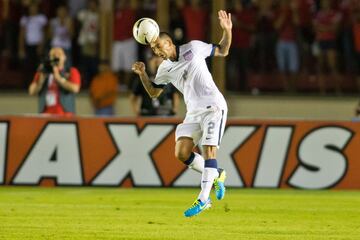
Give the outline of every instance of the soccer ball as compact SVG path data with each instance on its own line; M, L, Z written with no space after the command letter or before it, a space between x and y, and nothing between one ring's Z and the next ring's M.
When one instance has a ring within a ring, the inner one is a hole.
M137 21L136 22L133 27L133 35L136 41L144 45L148 45L152 41L156 40L159 35L160 30L158 25L155 20L154 20L150 18L142 18Z

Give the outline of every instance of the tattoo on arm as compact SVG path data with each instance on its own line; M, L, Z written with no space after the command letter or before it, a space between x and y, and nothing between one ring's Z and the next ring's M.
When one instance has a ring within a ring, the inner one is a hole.
M141 81L145 89L151 98L155 98L159 96L162 93L163 89L155 88L153 86L146 72L143 74L139 75Z

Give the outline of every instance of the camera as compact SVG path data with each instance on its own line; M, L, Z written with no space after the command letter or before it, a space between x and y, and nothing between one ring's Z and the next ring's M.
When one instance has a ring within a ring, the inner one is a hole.
M43 65L41 71L44 73L52 73L53 71L53 66L56 66L59 62L59 58L46 58L40 63Z

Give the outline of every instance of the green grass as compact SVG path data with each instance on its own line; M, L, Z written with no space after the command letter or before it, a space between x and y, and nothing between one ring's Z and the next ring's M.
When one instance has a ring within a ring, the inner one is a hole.
M214 239L218 240L257 239L265 240L270 239L299 239L303 240L314 239L360 239L360 191L311 191L289 190L258 190L228 189L226 198L222 201L216 201L213 196L213 208L196 217L189 219L183 217L183 212L193 201L197 195L199 189L150 189L86 188L0 187L0 239L138 239Z

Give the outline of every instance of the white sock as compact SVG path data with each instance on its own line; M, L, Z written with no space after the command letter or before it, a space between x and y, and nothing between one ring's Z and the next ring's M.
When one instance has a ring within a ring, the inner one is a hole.
M204 202L208 200L210 193L211 190L213 185L214 179L218 177L218 170L215 168L204 168L204 170L202 174L201 185L201 191L198 197L202 202Z
M204 158L199 154L195 152L194 153L195 157L194 158L191 164L190 162L190 166L189 164L188 167L200 173L203 173L204 169Z

